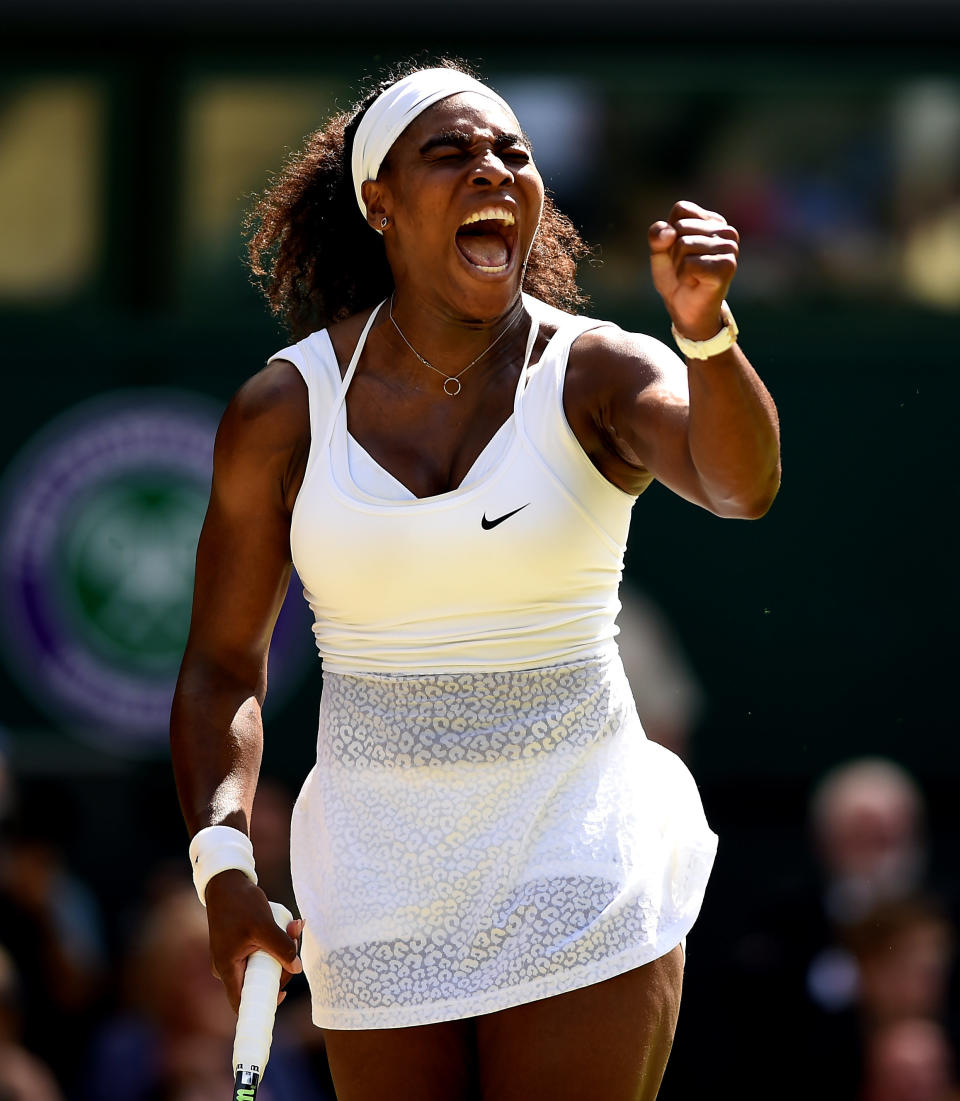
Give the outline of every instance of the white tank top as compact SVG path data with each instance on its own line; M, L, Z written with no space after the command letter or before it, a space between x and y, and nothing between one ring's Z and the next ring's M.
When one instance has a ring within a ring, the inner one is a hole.
M624 550L634 498L603 478L580 446L563 413L563 385L570 347L578 335L605 322L566 314L524 294L524 303L533 320L511 415L489 443L457 489L420 499L374 461L348 433L345 399L377 310L369 318L343 378L326 329L270 357L294 363L308 388L311 442L304 478L293 511L290 536L293 561L315 619L314 632L324 669L342 673L433 673L534 668L601 654L613 646ZM543 319L559 326L536 365L529 361Z

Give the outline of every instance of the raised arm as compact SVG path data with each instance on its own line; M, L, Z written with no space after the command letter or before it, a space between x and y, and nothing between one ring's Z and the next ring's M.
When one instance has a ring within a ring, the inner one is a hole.
M599 329L582 337L571 356L565 402L573 428L598 467L613 482L629 492L641 492L654 477L685 498L723 517L754 518L765 514L776 494L780 479L779 423L773 399L738 345L704 359L682 359L659 341L613 329ZM724 326L721 309L737 267L739 234L720 215L684 201L675 205L668 219L654 224L649 232L652 276L678 334L692 341L709 340Z
M228 405L217 434L211 495L198 546L192 620L171 714L171 753L180 803L190 837L206 826L226 825L248 834L262 751L261 706L266 692L268 647L290 576L289 536L290 512L310 437L305 389L292 365L277 362L250 380ZM246 956L263 946L294 971L299 969L294 941L275 927L264 895L241 871L229 870L211 878L206 893L214 969L224 982L232 1006L238 1006Z

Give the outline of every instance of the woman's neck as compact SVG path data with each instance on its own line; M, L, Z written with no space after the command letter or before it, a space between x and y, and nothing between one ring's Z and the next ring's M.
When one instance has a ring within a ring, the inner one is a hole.
M447 377L454 377L459 373L479 365L485 355L504 345L512 344L511 335L515 336L525 312L522 297L518 294L504 309L490 317L478 317L456 312L446 304L435 302L410 292L398 289L388 303L386 336L397 343L404 354L418 360L423 368L434 370Z

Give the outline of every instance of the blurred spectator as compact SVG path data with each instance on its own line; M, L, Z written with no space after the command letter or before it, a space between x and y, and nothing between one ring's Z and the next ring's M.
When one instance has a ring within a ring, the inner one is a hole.
M893 100L893 143L896 156L895 195L902 240L902 282L907 295L924 304L949 310L960 308L960 85L954 80L929 78L905 82Z
M946 1033L940 1024L932 1020L905 1018L878 1028L867 1044L864 1085L861 1096L863 1101L960 1101L960 1090L955 1075L955 1062Z
M920 789L906 771L891 760L864 757L835 767L818 782L809 801L813 864L807 877L793 874L771 889L767 907L745 924L734 945L732 983L744 1012L758 1017L756 1081L775 1073L785 1058L798 1060L796 1071L780 1090L782 1098L806 1098L815 1088L823 1099L854 1097L860 1080L863 1043L874 1027L897 1016L944 1016L952 951L952 932L944 910L924 897L929 890L925 808ZM798 1057L809 1050L818 1053L814 1064Z
M21 1046L20 980L12 960L6 951L0 946L0 1097L5 1101L62 1101L62 1094L51 1071Z
M810 809L810 828L820 870L818 896L810 919L812 923L805 977L805 994L817 1011L832 1014L855 1008L860 980L858 963L845 945L849 939L844 931L872 917L879 908L909 900L924 889L928 862L923 801L918 787L906 771L892 761L878 758L862 758L836 767L821 780L813 792Z
M924 811L920 790L906 771L891 761L867 757L837 767L820 781L811 800L811 829L823 875L823 908L830 921L844 926L858 920L878 904L910 896L922 886L927 867Z
M689 756L691 738L703 706L702 691L673 631L666 619L650 598L624 579L620 589L621 611L616 620L620 630L617 642L643 727L648 737L685 759Z
M108 1021L94 1047L85 1097L92 1101L220 1101L232 1091L232 1051L236 1020L220 983L211 973L206 916L191 885L185 884L151 904L143 919L136 944L128 957L125 970L126 1010ZM268 1069L259 1096L264 1101L289 1096L302 1101L324 1101L325 1095L312 1079L306 1059L285 1024L282 1010L278 1017Z
M0 848L0 943L8 948L24 981L21 992L23 1044L51 1067L62 1085L67 1087L85 1050L92 1015L99 1007L105 970L105 952L100 913L90 888L70 870L64 846L71 830L76 830L76 812L65 785L46 782L14 785L13 813Z
M944 1020L948 1011L948 988L954 953L954 932L944 910L932 900L918 897L880 905L861 922L845 931L844 938L855 962L857 977L856 997L861 1028L867 1033L902 1018L923 1018Z

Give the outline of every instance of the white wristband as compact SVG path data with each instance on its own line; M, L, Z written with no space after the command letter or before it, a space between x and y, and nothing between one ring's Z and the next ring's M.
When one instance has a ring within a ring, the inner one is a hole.
M672 324L671 331L676 344L685 357L704 360L727 350L736 343L739 331L729 306L723 300L720 310L723 326L716 335L704 341L695 341L682 336Z
M201 903L205 906L205 891L209 880L222 871L233 869L241 870L254 884L258 883L251 840L241 831L229 826L217 825L201 829L193 838L189 847L189 854L192 867L194 884Z

